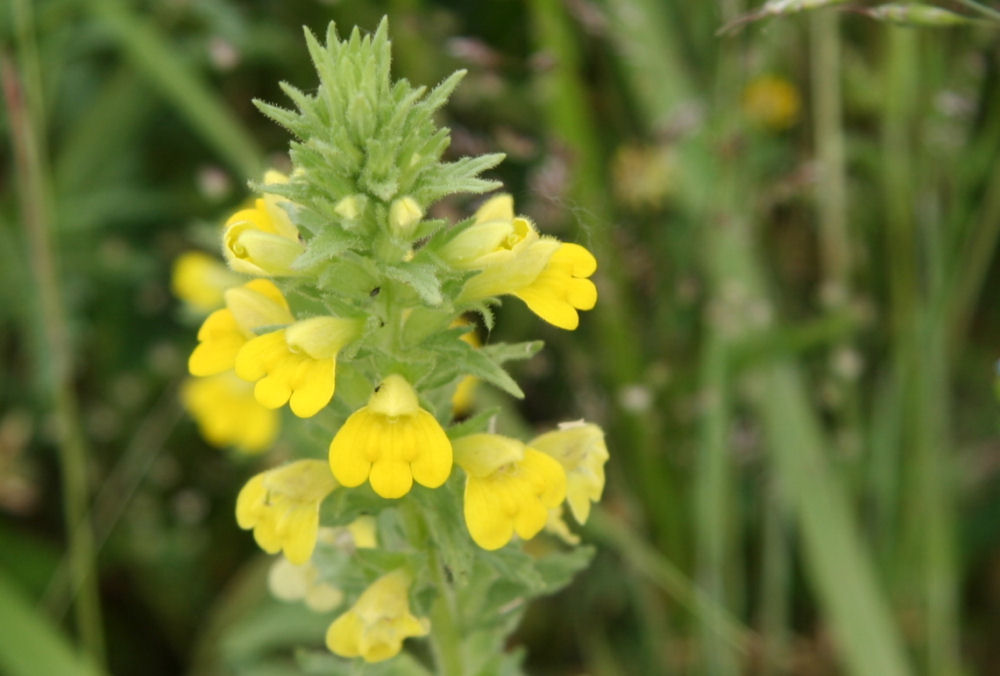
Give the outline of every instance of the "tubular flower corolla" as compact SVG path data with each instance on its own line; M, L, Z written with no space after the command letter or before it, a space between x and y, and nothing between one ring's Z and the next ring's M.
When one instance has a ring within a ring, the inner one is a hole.
M281 197L269 194L253 202L255 206L235 212L226 222L223 237L223 254L230 267L235 271L257 276L280 276L296 274L291 265L304 250L304 246L300 240L298 231L281 204L289 202ZM276 171L269 171L265 176L265 185L287 182L288 178Z
M253 338L256 328L292 323L293 319L287 303L279 289L270 280L256 279L241 286L229 289L224 294L226 307L211 313L205 320L200 328L197 336L199 343L190 356L188 364L190 373L196 376L205 376L218 374L233 368L237 353L249 339Z
M566 475L561 465L549 456L516 440L498 435L484 433L469 435L454 442L456 461L467 474L464 496L464 516L471 538L482 548L488 550L499 549L509 542L515 533L526 540L534 537L547 523L550 509L557 507L566 496Z
M338 482L347 487L357 486L368 480L376 494L386 498L399 498L409 492L414 481L429 488L436 488L444 483L450 474L452 463L452 446L441 426L434 417L420 406L414 388L401 376L394 374L387 377L375 391L367 405L351 414L332 441L329 450L330 467Z
M365 590L352 607L333 622L326 633L326 645L333 653L348 658L361 657L367 662L378 662L391 658L400 652L404 640L408 637L427 635L431 626L427 618L417 618L410 612L408 595L411 578L405 570L399 569L380 577Z
M596 271L597 261L587 249L577 244L565 243L551 237L540 237L527 219L512 216L513 208L508 196L499 196L486 203L477 214L475 223L442 248L444 258L460 269L483 269L480 273L469 279L459 295L458 301L474 302L492 297L509 294L518 297L540 318L560 328L574 330L579 324L578 310L591 310L597 301L597 288L589 278Z
M256 383L254 394L259 403L270 409L279 408L287 402L298 417L311 417L328 404L335 391L336 356L343 347L359 336L364 323L358 320L324 316L295 322L286 328L271 332L251 339L240 348L235 359L235 371L241 378Z
M602 429L595 424L572 423L563 426L559 429L542 435L529 442L530 446L539 450L557 460L566 472L567 480L566 500L577 522L581 524L585 523L589 515L591 503L600 501L605 482L604 466L609 458Z
M282 551L288 560L296 564L306 563L311 556L316 542L319 523L319 505L338 485L322 460L300 460L259 474L250 479L240 492L236 506L236 519L242 529L253 529L255 540L265 552L272 554Z

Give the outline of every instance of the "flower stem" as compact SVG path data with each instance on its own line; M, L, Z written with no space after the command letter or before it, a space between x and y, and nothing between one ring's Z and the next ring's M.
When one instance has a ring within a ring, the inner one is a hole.
M438 673L444 676L465 676L461 645L458 610L453 590L446 577L444 566L434 548L430 546L430 569L434 577L434 583L438 590L438 595L431 609L432 630L431 634L433 650Z

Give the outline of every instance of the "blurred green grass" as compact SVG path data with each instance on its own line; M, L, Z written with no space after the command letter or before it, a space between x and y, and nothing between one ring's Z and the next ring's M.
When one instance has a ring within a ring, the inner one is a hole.
M0 9L0 48L5 84L0 123L0 429L0 579L12 600L0 612L25 631L0 638L0 663L14 674L29 645L55 660L71 660L73 642L106 646L109 673L294 673L290 645L315 645L315 626L266 600L253 544L232 522L232 502L250 464L204 446L172 395L195 331L168 295L169 264L245 198L244 183L285 151L286 136L252 109L251 98L280 101L279 79L308 89L313 77L300 36L302 24L320 32L328 21L370 29L389 14L398 75L429 85L461 66L471 73L445 112L456 155L501 150L509 157L496 173L544 230L583 242L598 255L601 302L572 335L543 327L511 303L501 312L497 333L516 340L542 332L549 348L519 372L530 405L519 412L527 424L543 426L580 411L609 430L610 482L602 511L583 535L604 545L593 567L552 603L534 608L516 639L529 647L528 673L934 673L990 673L1000 662L995 642L1000 614L1000 490L994 364L1000 339L994 257L1000 221L1000 32L989 27L907 28L830 12L776 18L721 38L714 31L747 8L743 4L640 0L489 2L308 2L19 0ZM802 99L801 111L780 125L747 107L747 86L765 73L786 79ZM97 575L85 576L89 532L97 552ZM466 213L471 205L448 202L440 213Z

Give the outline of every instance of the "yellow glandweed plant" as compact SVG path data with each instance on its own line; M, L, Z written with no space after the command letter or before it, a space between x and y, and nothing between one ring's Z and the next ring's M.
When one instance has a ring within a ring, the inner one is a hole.
M184 400L211 443L264 451L279 431L275 413L285 406L326 441L251 478L239 494L235 517L264 550L285 558L274 565L270 585L281 598L302 600L314 611L331 614L325 644L352 673L364 673L366 663L398 659L397 673L483 674L516 673L520 657L504 648L528 600L561 588L591 557L563 520L564 504L581 525L603 490L607 454L601 429L592 424L570 423L525 443L492 430L495 411L484 411L455 423L456 391L475 378L522 398L521 389L501 366L506 360L530 358L542 343L482 343L469 337L474 315L492 329L492 307L503 296L515 296L544 321L571 331L596 303L595 258L586 248L545 235L527 218L517 215L510 195L493 195L470 218L455 224L425 216L434 203L450 193L486 193L500 186L478 175L502 161L499 154L442 162L450 134L432 119L463 75L458 72L430 91L390 79L390 46L384 21L375 34L341 40L330 26L325 45L305 33L320 84L313 95L282 83L297 111L257 102L261 111L293 133L290 176L270 172L255 187L262 196L227 219L220 240L227 271L201 256L187 256L176 266L174 287L189 304L207 313L191 356ZM521 546L547 528L567 543L532 557ZM430 658L398 657L407 641L430 640Z

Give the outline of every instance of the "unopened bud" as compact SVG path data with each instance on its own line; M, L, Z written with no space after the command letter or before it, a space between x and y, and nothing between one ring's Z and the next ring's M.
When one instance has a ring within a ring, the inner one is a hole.
M354 221L359 217L361 210L361 204L359 199L355 196L348 196L339 201L333 209L336 213L347 220Z
M423 216L423 211L419 204L411 197L408 196L395 200L390 207L389 216L390 227L394 233L402 237L409 236L413 231Z

